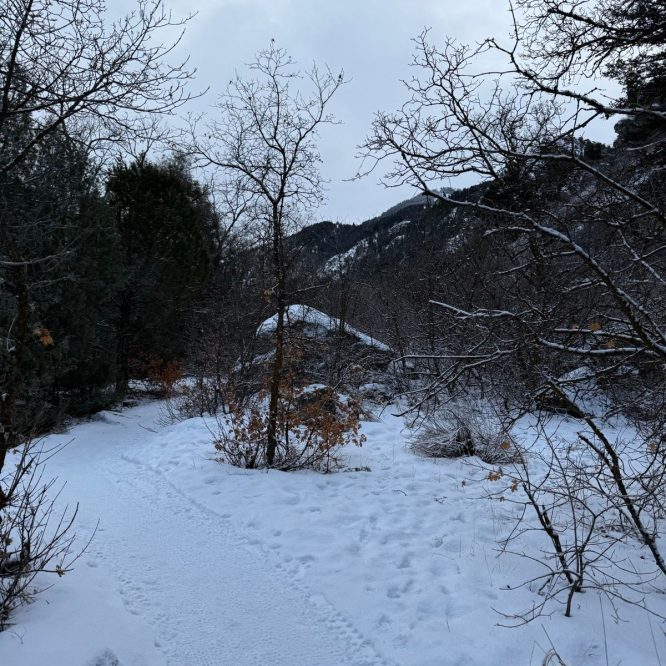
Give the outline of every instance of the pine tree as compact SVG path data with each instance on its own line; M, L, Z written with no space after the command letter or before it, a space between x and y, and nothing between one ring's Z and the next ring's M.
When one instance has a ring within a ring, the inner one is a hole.
M120 246L121 285L115 297L118 364L117 393L123 394L131 376L145 372L147 363L180 361L184 356L184 335L189 313L207 282L214 261L217 218L206 190L190 176L186 164L177 158L158 164L139 159L129 165L117 165L107 182L107 200L112 207Z

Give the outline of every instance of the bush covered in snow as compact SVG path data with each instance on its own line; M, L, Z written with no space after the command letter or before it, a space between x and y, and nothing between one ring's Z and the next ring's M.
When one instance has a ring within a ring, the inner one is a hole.
M451 458L465 456L477 456L485 462L493 464L515 460L519 454L509 434L505 417L488 402L471 398L448 403L441 407L422 424L411 439L410 447L418 455L435 458Z

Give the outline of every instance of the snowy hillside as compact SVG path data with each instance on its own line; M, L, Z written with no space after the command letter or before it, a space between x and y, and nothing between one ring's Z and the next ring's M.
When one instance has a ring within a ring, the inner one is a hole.
M326 261L320 271L323 276L335 276L348 269L353 262L364 253L368 246L368 241L363 239L346 251L342 253L335 255Z

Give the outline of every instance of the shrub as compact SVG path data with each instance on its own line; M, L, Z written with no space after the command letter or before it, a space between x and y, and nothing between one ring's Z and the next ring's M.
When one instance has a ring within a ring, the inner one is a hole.
M349 444L361 447L366 437L360 433L360 406L355 400L339 394L331 387L320 385L297 387L286 381L280 395L277 429L279 440L273 468L284 470L311 469L322 472L328 472L340 466L339 452L341 448ZM251 469L268 467L266 455L268 424L267 391L262 389L247 406L231 405L228 414L218 420L218 433L214 443L218 455L217 460L240 467Z
M72 529L77 509L57 508L58 491L54 492L56 480L44 476L44 463L59 451L59 447L46 449L41 442L30 439L18 447L8 459L8 463L0 475L0 632L8 626L10 615L15 608L34 599L41 589L35 578L42 573L53 573L60 577L70 570L81 553L73 552L72 547L76 536Z
M181 366L177 361L169 361L159 358L152 357L148 358L139 358L130 360L130 371L133 377L137 378L144 391L160 398L170 398L174 396L177 384L183 377Z
M513 461L518 456L518 452L508 432L507 421L490 403L481 400L467 399L449 403L439 407L420 427L410 441L410 448L420 456L435 458L453 458L465 456L477 456L487 463L492 464Z
M171 395L167 403L167 410L172 420L174 421L207 415L215 415L218 409L224 405L220 383L215 380L204 377L195 377L190 381L186 381L181 386L177 396Z

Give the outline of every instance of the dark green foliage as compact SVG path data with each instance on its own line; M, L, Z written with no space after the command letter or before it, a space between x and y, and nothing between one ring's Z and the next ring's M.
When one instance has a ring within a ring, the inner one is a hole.
M631 0L612 4L608 11L607 22L613 28L608 33L609 46L616 50L617 57L607 68L607 73L622 83L625 91L624 97L618 101L620 105L648 108L655 103L666 104L666 6L662 0Z
M22 375L24 388L21 410L23 426L49 427L66 409L78 412L101 406L104 401L104 389L113 380L114 360L110 335L111 301L116 279L112 261L115 245L115 235L107 209L96 188L94 174L87 154L64 131L52 134L0 183L2 213L17 247L16 252L26 262L25 273L31 299L29 324L32 334ZM14 286L17 272L9 266L0 274L0 330L8 332L16 313ZM0 371L2 382L9 370L10 352L3 344ZM12 128L13 132L26 134L35 130L27 123Z
M583 139L581 143L582 146L583 158L590 161L595 161L601 159L604 155L608 153L608 147L604 144L599 142L586 139Z
M42 307L44 323L53 336L55 345L50 360L55 370L53 390L54 395L65 401L65 409L72 414L90 413L103 407L114 397L111 389L116 373L115 341L114 337L115 295L120 283L118 238L109 209L98 195L84 202L75 240L71 252L65 256L59 269L64 278L53 284Z
M107 184L107 200L113 210L120 246L121 285L116 297L117 312L116 329L119 370L117 390L123 392L130 377L142 375L148 364L157 360L169 362L182 360L185 355L185 331L189 315L208 280L216 253L215 240L217 218L206 191L191 178L184 162L175 159L159 164L139 160L129 165L119 165L112 171Z
M625 88L625 97L624 102L631 106L637 106L648 107L654 104L666 105L666 51L655 56L646 62L642 59L638 59L625 63L619 63L614 70L615 76L621 80Z
M663 112L666 106L666 4L660 0L633 0L625 3L618 3L608 19L616 26L615 47L621 47L617 59L607 67L607 74L619 81L623 85L624 94L618 101L618 106L645 110L620 121L616 128L620 140L629 143L640 142L665 129L664 118L652 112Z
M116 383L123 391L131 371L130 361L179 360L184 356L183 332L191 310L208 277L215 254L214 234L216 217L205 191L191 179L184 165L176 160L160 165L144 163L116 167L110 176L106 198L99 191L99 176L86 152L64 132L54 132L0 183L0 209L17 247L14 254L26 262L26 268L0 267L0 328L3 338L0 353L0 385L9 380L12 347L3 343L16 318L16 280L25 275L30 295L29 340L21 375L20 430L52 427L65 413L83 414L103 408L116 398ZM5 130L4 149L35 130L28 121Z

